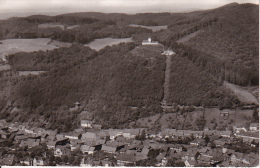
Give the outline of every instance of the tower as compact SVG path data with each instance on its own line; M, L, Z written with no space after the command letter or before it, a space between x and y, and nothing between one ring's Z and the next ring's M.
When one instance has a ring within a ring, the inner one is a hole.
M148 39L149 44L150 43L152 42L151 37L148 38Z

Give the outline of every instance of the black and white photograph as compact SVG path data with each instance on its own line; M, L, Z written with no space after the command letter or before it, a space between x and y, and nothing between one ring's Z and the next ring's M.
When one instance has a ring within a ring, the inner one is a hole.
M50 167L259 167L259 0L253 0L0 0L0 167L27 167L31 166Z

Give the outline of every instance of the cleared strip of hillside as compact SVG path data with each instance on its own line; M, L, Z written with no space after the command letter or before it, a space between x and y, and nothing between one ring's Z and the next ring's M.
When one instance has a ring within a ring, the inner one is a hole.
M233 84L226 82L224 82L224 86L225 86L229 89L234 92L234 93L242 103L250 104L255 103L253 104L258 104L258 101L254 95L248 91L244 89L243 88Z
M195 37L195 36L201 32L203 31L200 30L198 31L197 31L188 35L183 37L184 38L181 38L175 42L179 43L183 43L187 42L191 39Z
M166 67L165 74L164 89L164 96L163 101L167 102L167 98L168 99L170 94L169 89L170 79L171 65L172 55L166 55Z
M161 30L167 29L167 26L147 26L141 25L131 24L128 26L133 27L140 27L148 29L151 29L153 32Z

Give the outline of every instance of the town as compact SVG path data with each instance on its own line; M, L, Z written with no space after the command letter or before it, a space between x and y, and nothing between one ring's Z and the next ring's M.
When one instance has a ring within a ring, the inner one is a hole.
M186 130L166 129L156 132L145 128L121 129L102 129L102 125L93 123L91 120L81 120L81 127L71 132L64 133L46 129L33 127L19 123L8 123L4 120L0 120L0 165L13 166L154 166L158 167L173 166L177 167L212 166L224 167L233 166L253 166L258 165L259 147L259 123L251 123L249 128L233 126L233 130L226 130L222 131L216 130L210 130L206 127L201 131Z

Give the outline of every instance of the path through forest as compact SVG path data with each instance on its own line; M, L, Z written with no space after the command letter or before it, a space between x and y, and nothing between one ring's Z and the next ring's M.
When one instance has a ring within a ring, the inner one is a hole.
M166 67L165 74L164 89L164 95L163 99L162 104L166 103L169 97L169 92L170 94L169 90L170 78L171 67L172 55L166 55Z

